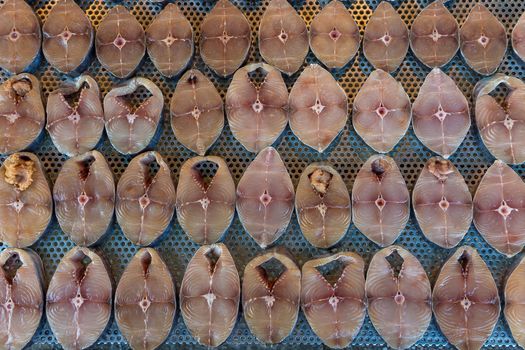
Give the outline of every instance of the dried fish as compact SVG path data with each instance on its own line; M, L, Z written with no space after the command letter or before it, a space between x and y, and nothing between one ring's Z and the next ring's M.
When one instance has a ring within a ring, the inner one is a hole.
M523 283L525 280L525 259L522 257L513 268L507 278L504 291L504 296L505 304L504 313L507 324L508 324L514 339L521 347L525 347L525 329L523 325L525 315L524 308L525 284Z
M513 29L512 34L512 46L514 51L521 59L521 60L525 61L525 12L523 12L518 21Z

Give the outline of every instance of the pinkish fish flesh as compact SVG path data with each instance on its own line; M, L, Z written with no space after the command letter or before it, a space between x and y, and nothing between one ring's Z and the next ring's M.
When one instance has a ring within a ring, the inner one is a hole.
M525 329L523 326L525 319L525 298L524 300L525 292L525 261L523 257L521 257L508 276L505 284L504 293L505 306L504 311L505 319L511 331L513 338L520 347L525 347Z
M512 46L514 51L521 59L521 60L525 61L525 10L518 20L518 21L514 27L511 35L512 39Z

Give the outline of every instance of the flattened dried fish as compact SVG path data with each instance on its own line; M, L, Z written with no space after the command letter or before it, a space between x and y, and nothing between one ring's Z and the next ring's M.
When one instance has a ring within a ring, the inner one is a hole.
M368 314L375 328L388 345L395 349L407 349L422 338L428 327L432 317L431 300L431 288L429 280L425 271L418 260L411 253L399 246L392 246L381 250L374 255L370 263L366 279L365 288L368 301Z
M432 151L442 156L446 159L455 152L464 139L471 125L470 116L469 105L467 100L451 78L438 68L434 68L427 76L413 105L413 128L416 135L421 142Z
M366 312L364 261L358 254L347 252L341 252L328 257L310 260L303 265L302 272L302 294L301 298L302 308L310 325L315 333L319 336L325 345L331 348L346 348L357 335L363 324Z
M227 339L236 323L240 296L240 285L239 276L232 257L226 246L220 243L199 248L187 266L182 283L180 294L181 312L185 323L192 336L202 345L215 347L220 345Z
M268 344L277 344L283 341L292 331L296 323L299 311L301 292L301 272L289 253L283 248L277 248L257 256L248 263L244 271L242 289L242 301L245 320L250 330L259 341Z
M505 286L504 293L505 306L504 311L505 318L514 339L521 347L525 347L525 328L523 327L525 315L525 311L524 306L525 302L524 298L525 294L525 259L522 257L508 276Z
M53 212L53 203L51 193L42 164L34 154L25 152L13 154L6 159L0 168L0 239L3 243L13 247L27 247L36 242L42 235L48 226Z
M332 166L318 163L313 163L304 170L301 176L296 190L295 207L296 213L301 230L306 239L315 247L328 248L336 244L343 238L347 231L351 221L351 202L348 190L343 180L339 174Z
M104 114L98 84L93 78L87 75L83 75L75 79L64 82L60 88L50 93L48 97L47 106L47 123L46 127L54 144L60 152L69 156L75 156L86 152L94 148L99 142L104 130Z
M261 151L246 169L237 186L237 212L244 228L250 235L263 249L274 243L286 230L293 212L295 192L290 176L278 152L273 147L267 147Z
M513 29L512 34L512 44L514 52L525 62L525 11L518 20L518 21Z
M312 51L321 62L329 68L343 68L356 54L360 44L360 39L359 28L351 14L339 0L332 0L319 12L313 20L310 26L309 40Z
M444 248L451 248L456 246L462 239L468 230L472 221L473 213L472 197L468 187L462 175L450 161L436 156L428 160L421 172L415 185L412 195L413 206L416 218L423 233L428 240Z
M387 72L393 72L401 65L408 51L409 43L409 33L406 25L391 4L386 1L382 1L377 7L370 18L368 23L365 29L363 43L363 52L367 60L377 69L381 69Z
M391 151L405 134L410 124L411 116L411 107L410 100L408 96L400 83L395 80L391 75L384 71L379 69L372 72L360 89L354 100L352 120L354 128L359 136L372 148L377 152L384 153Z
M90 20L74 0L59 0L51 9L42 28L43 34L43 41L42 48L45 58L50 64L61 72L68 73L81 69L88 61L90 52L93 46L94 38L94 31Z
M164 161L159 153L154 151L148 151L133 158L119 180L117 187L116 206L116 218L125 236L136 245L147 246L156 241L166 230L173 216L175 208L175 187L172 180L170 168Z
M110 141L113 146L119 153L126 154L135 154L145 149L152 141L156 133L161 120L164 100L162 92L153 82L148 79L140 77L134 77L118 87L112 89L104 98L105 127ZM148 91L149 96L140 103L135 109L127 99L125 99L142 87Z
M60 171L54 185L53 194L55 205L55 213L61 228L77 245L88 246L95 244L107 232L113 217L115 198L115 186L112 172L102 153L94 150L67 160Z
M352 219L358 230L375 243L383 247L392 244L398 237L408 222L410 211L410 196L406 184L400 171L393 158L382 155L374 155L367 160L358 173L354 183L352 194Z
M224 125L224 110L222 98L211 81L198 70L193 69L188 71L181 77L173 94L170 105L171 125L173 131L178 141L192 151L202 156L213 144L217 140L221 133Z
M226 93L226 108L229 126L235 138L250 152L258 152L268 146L272 145L284 130L288 122L288 90L280 72L268 64L262 63L252 63L236 71ZM263 78L260 84L251 75L261 72Z
M309 48L307 27L302 18L288 2L287 0L271 0L262 17L260 23L258 36L259 50L261 55L264 60L287 75L291 75L299 70L303 64Z
M497 288L491 273L475 248L468 246L459 247L443 266L434 286L432 298L434 315L441 330L451 344L461 350L479 350L492 332L498 319L500 311L500 301Z
M0 153L7 154L23 150L33 144L41 134L45 124L45 112L42 100L40 84L36 77L28 73L24 73L11 77L0 85Z
M348 119L348 99L345 92L329 72L317 64L312 64L305 68L295 83L289 95L289 110L290 126L295 135L305 144L321 153L331 144L344 128Z
M235 211L235 185L227 165L222 158L214 156L202 157L198 156L188 160L181 167L177 189L176 205L178 222L192 240L200 244L208 244L216 242L222 237L232 222ZM209 181L206 181L206 170L210 172L216 166L216 171Z
M178 75L183 69L187 67L194 53L194 39L192 26L176 4L170 2L156 17L146 30L147 51L151 60L157 69L166 77L172 77Z
M243 13L228 0L218 0L211 12L206 15L201 25L199 47L200 45L200 54L205 64L209 66L215 73L223 77L233 74L242 64L246 59L251 43L251 32L250 25Z

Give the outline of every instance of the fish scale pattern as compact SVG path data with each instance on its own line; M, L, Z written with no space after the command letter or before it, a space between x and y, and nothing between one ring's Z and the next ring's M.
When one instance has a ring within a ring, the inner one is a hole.
M367 158L374 153L358 136L349 123L329 149L321 156L304 145L294 136L288 127L275 144L285 163L296 187L302 171L308 164L317 161L328 161L339 171L350 190L357 172ZM155 148L160 152L171 168L175 182L182 163L194 155L175 139L169 123L168 105L178 80L162 77L147 57L135 75L152 79L163 91L165 98L164 120ZM278 242L290 250L300 265L312 258L337 251L348 250L357 252L368 262L379 248L364 236L352 225L341 243L329 250L318 249L311 246L302 235L294 215L288 230ZM482 144L474 123L465 140L451 159L465 178L472 193L493 159ZM434 245L425 239L412 215L407 227L396 242L409 250L421 261L432 283L436 280L439 269L451 252ZM174 218L169 230L156 247L168 265L179 288L185 268L198 246L187 237ZM411 191L424 162L433 155L419 142L410 128L407 134L389 155L395 159ZM111 231L97 248L109 262L114 280L118 281L125 267L138 248L128 241L114 221ZM33 247L42 258L46 269L45 276L48 283L60 259L74 245L59 229L55 219L42 239ZM234 138L226 124L222 135L208 153L225 158L237 183L246 167L256 155L246 151ZM237 215L224 239L234 258L241 276L245 266L261 250L243 229ZM357 56L343 69L331 72L347 93L351 103L367 76L373 69L363 56L362 47ZM488 246L472 226L462 242L476 247L489 266L502 292L504 278L515 259L507 259ZM403 86L413 102L428 71L410 52L394 76ZM251 24L252 41L248 62L261 61L257 48L258 23L270 0L231 0L234 4L243 10ZM525 2L521 0L481 0L506 26L509 35L519 16L525 9ZM474 85L481 77L466 66L458 53L444 70L450 75L472 104L471 92ZM46 134L34 150L42 162L53 183L66 158L57 151ZM207 0L176 1L191 23L198 41L200 24L215 2ZM315 336L301 313L294 331L283 343L291 348L321 345L320 340ZM118 1L127 7L146 28L163 6L147 0ZM262 346L250 333L241 316L232 334L223 348L253 348ZM344 0L359 26L362 35L367 22L379 0ZM384 349L386 345L376 332L368 319L352 344L355 348L370 349ZM42 61L36 74L42 82L44 99L67 78ZM120 155L113 149L105 136L97 148L104 154L118 180L131 158ZM110 7L118 2L98 0L77 0L96 28ZM485 345L489 348L516 347L504 319L500 317L494 332ZM186 329L178 311L177 320L165 345L180 348L196 344ZM87 71L98 81L103 95L120 82L93 60ZM424 337L414 347L451 348L433 320ZM329 0L293 0L296 9L308 24ZM405 0L396 8L409 27L417 13L428 4L428 0ZM108 328L96 344L97 348L127 346L113 320ZM499 71L525 79L525 63L514 56L509 48ZM217 77L201 62L197 45L192 65L210 77L224 98L230 80ZM33 339L34 348L52 348L58 345L46 322ZM450 10L461 25L475 1L457 0ZM43 22L56 1L35 0L32 5ZM302 70L286 80L289 89ZM311 51L307 57L305 64L317 62ZM525 165L513 167L524 178ZM2 70L0 77L2 81L8 77Z

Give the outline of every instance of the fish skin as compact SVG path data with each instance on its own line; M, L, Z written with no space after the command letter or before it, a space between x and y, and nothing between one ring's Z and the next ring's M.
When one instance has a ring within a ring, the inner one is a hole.
M454 17L444 5L444 0L437 0L432 2L419 13L412 24L410 31L410 47L418 59L428 67L432 68L444 66L454 57L459 48L459 25Z
M176 293L173 279L167 266L155 249L151 248L141 248L129 262L121 277L115 292L115 300L114 304L116 321L121 332L126 339L131 348L136 349L152 350L160 347L169 335L176 313Z
M470 12L460 29L460 51L468 66L478 73L484 75L491 75L498 69L505 55L508 41L505 28L501 22L490 11L483 3L477 2ZM482 40L486 40L484 45ZM478 53L481 57L476 57Z
M309 40L309 44L312 51L319 60L327 67L333 69L339 69L344 67L356 54L359 48L361 39L358 27L353 17L346 8L343 3L338 0L332 0L315 16L310 25Z
M133 158L119 180L116 192L116 206L115 210L117 221L125 236L133 243L140 246L147 246L155 242L165 231L170 223L175 209L175 188L171 176L171 170L157 151L148 151ZM149 164L156 163L159 168L157 173L151 178Z
M524 305L523 297L525 293L523 281L525 280L525 262L522 256L515 264L507 277L504 289L504 298L505 302L504 313L505 319L511 331L512 336L518 345L523 348L525 345L525 330L523 326L523 320L524 314L523 303Z
M271 0L268 5L260 21L258 35L259 51L264 61L273 66L282 72L290 76L299 70L303 64L309 49L308 32L306 25L303 19L288 2L287 0Z
M240 279L234 261L226 245L217 242L217 244L201 246L190 261L186 269L180 290L181 313L185 324L191 334L199 344L210 347L217 347L227 339L234 327L237 319L240 296ZM216 263L212 266L206 255L212 252L219 255Z
M327 347L334 348L346 348L357 335L363 324L366 313L365 276L365 268L363 259L357 253L345 252L340 252L327 257L309 260L302 266L302 281L301 302L303 311L312 329ZM335 261L341 261L345 266L335 285L331 285L324 277L317 268ZM322 315L327 311L329 315Z
M235 185L227 164L222 158L215 156L197 156L186 161L181 167L177 189L176 204L177 219L185 233L195 242L199 244L209 244L214 243L221 239L232 222L235 211ZM208 186L203 183L202 175L195 167L202 162L212 162L219 168ZM219 221L215 226L207 220L210 215L212 220Z
M416 135L421 142L432 151L447 159L455 152L463 141L471 126L469 102L451 78L438 68L434 68L427 76L420 89L417 97L412 106L413 120L413 128ZM436 139L436 129L441 131Z
M375 69L381 69L390 73L398 69L407 54L409 46L409 32L406 25L397 12L388 1L381 1L370 18L365 30L363 40L363 52L366 59L373 65Z
M67 160L62 167L55 182L53 190L53 196L55 204L55 214L62 230L75 244L82 246L90 246L95 244L104 236L112 222L115 202L115 186L113 174L105 158L100 152L94 150Z
M518 20L518 21L514 27L511 35L512 45L514 51L517 56L523 61L525 61L525 10Z
M375 243L382 247L390 245L397 239L407 224L410 213L410 196L404 179L393 158L383 155L372 155L364 164L358 173L352 191L352 221L358 230ZM384 171L380 179L371 169L375 161L384 162ZM394 188L388 188L389 184ZM389 230L385 233L385 227Z
M82 75L72 80L64 82L59 88L48 95L47 106L47 121L46 128L55 146L60 152L70 157L79 155L89 151L96 147L102 136L104 129L104 113L98 85L94 78L88 75ZM72 104L65 98L76 94L80 92L78 99Z
M379 68L371 73L362 86L357 94L353 103L352 119L352 123L356 132L365 142L369 146L376 151L382 153L386 153L392 150L406 133L410 124L412 116L412 112L410 100L402 85L398 82L388 73ZM379 129L379 133L374 135L373 130Z
M143 28L136 18L122 5L113 6L99 24L97 30L95 40L96 54L101 66L118 78L126 78L132 75L136 70L141 62L146 50L146 43L145 32Z
M365 286L368 303L368 314L375 328L388 345L395 349L406 349L416 343L426 332L432 317L431 300L431 288L429 280L425 271L418 260L410 252L399 246L390 246L379 251L373 256L368 269ZM396 251L403 260L399 276L395 276L394 271L386 258Z
M60 345L65 349L84 349L95 343L105 329L111 316L112 304L112 282L107 267L101 257L92 250L84 247L74 247L62 258L49 284L46 297L46 314L49 325ZM92 261L86 266L81 262L87 260Z
M22 73L6 80L0 86L0 154L11 154L15 152L21 151L32 145L40 136L45 124L45 111L42 100L41 87L39 81L35 76L28 73Z
M139 153L143 150L151 143L161 123L164 99L162 92L151 80L141 77L134 77L124 83L124 84L114 88L104 96L105 130L112 145L119 153L127 155ZM135 109L124 97L132 94L141 87L144 87L151 95L146 99Z
M171 126L177 140L187 148L201 156L205 155L206 151L214 144L221 134L224 126L224 108L222 98L213 84L206 76L196 69L191 69L185 73L178 82L171 100L170 105Z
M351 201L349 193L345 183L338 172L331 165L320 163L314 163L306 167L301 175L296 191L295 204L295 209L298 221L302 232L305 237L313 246L326 249L338 243L343 238L347 231L351 221ZM317 190L312 183L311 177L318 169L331 176L325 194Z
M473 211L472 196L462 175L451 162L440 157L433 157L428 160L420 173L412 193L412 201L415 215L421 230L428 240L444 248L453 248L461 241L469 229L473 218Z
M348 99L345 92L333 77L332 74L317 64L311 64L305 68L294 84L289 95L289 117L290 127L299 140L305 144L321 153L325 151L341 132L346 124L348 119Z
M500 302L497 287L491 274L485 263L474 248L469 246L462 246L446 261L442 268L434 286L432 298L433 302L433 310L435 318L441 331L452 345L460 350L479 350L491 334L497 322L500 311ZM465 251L467 272L463 275L461 265L458 260ZM465 329L465 321L472 327ZM463 305L468 305L466 312ZM468 268L474 271L469 274ZM458 283L458 289L453 285Z
M486 242L500 253L510 257L514 256L522 250L525 245L525 203L525 184L517 173L512 168L497 159L487 170L480 183L474 196L474 225Z
M267 344L279 344L292 332L297 321L300 306L301 288L301 272L290 254L285 248L280 247L263 253L257 256L246 265L243 276L242 289L242 301L244 318L250 330L260 342ZM265 272L261 265L275 258L283 267L283 273L272 283L268 280Z
M194 35L192 27L190 23L176 4L172 3L168 3L164 9L159 13L145 31L147 48L148 55L159 72L163 75L170 78L176 76L186 68L193 57L194 51Z
M0 8L0 17L3 21L0 27L0 62L0 68L4 69L13 74L18 74L31 69L38 59L41 47L42 34L39 20L31 7L23 0L5 0ZM23 25L15 28L17 16L21 16ZM16 33L15 38L12 33Z
M34 251L15 248L6 248L0 254L0 303L2 307L0 309L0 348L14 350L23 349L30 341L40 324L43 313L44 305L43 274L43 266L39 256ZM12 279L9 275L12 265L17 259L20 265Z
M26 152L14 153L6 159L0 168L0 240L6 245L19 248L31 246L43 235L51 220L53 212L53 202L51 192L44 169L36 155ZM24 177L24 181L18 183L23 184L24 190L18 189L16 184L6 178L10 173ZM17 170L19 165L27 162L31 163L32 174L28 174L25 169Z
M236 71L228 88L226 96L226 111L229 126L234 136L248 151L257 153L264 148L272 145L283 132L288 122L288 92L287 87L279 71L270 65L263 63L252 63ZM249 74L260 70L266 74L261 84L257 86Z
M228 0L218 0L214 7L206 16L201 24L199 46L200 54L205 64L218 75L222 77L226 77L234 73L242 64L246 60L251 43L251 33L250 24L243 13Z
M74 0L59 0L51 9L42 28L43 36L42 51L47 61L55 68L61 72L66 73L72 72L80 68L87 60L94 43L94 31L90 20Z
M239 218L244 228L263 250L279 239L288 227L294 208L294 202L295 194L294 187L286 167L277 151L271 147L267 147L260 152L246 169L237 186L237 200L236 205ZM268 216L275 221L269 223Z

